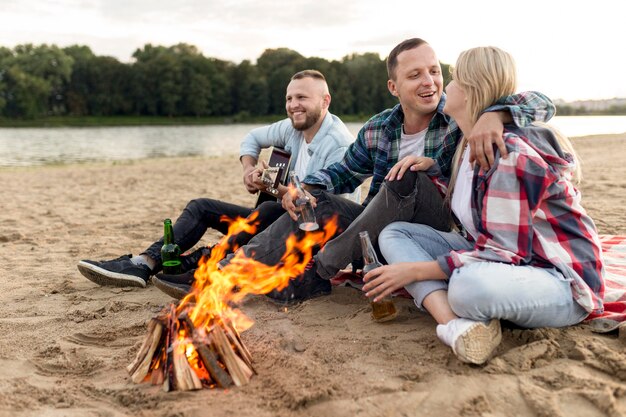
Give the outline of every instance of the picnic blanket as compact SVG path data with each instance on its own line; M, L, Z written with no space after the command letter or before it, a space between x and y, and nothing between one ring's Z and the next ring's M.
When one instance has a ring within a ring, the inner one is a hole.
M626 323L626 236L604 235L600 235L605 266L605 280L604 313L597 315L593 314L588 317L585 322L590 326L593 331L602 333L611 331Z
M605 280L604 313L591 315L583 322L591 327L591 331L602 333L610 332L622 325L626 326L626 236L606 235L600 235L605 266ZM362 274L345 270L339 272L330 282L336 286L348 286L361 289L363 285ZM408 293L404 289L397 291L392 295L411 298Z

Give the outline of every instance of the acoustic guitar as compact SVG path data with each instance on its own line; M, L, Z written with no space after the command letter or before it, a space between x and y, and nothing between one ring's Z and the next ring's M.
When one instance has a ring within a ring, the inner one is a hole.
M264 169L261 178L267 189L260 191L255 206L255 208L265 201L276 201L278 196L278 184L286 185L288 180L288 169L291 155L283 149L275 147L272 150L268 163L269 168Z

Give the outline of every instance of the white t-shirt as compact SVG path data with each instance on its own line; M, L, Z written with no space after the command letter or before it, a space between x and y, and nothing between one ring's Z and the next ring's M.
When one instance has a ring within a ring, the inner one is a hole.
M463 153L454 188L451 200L451 209L466 231L476 240L478 233L472 218L471 202L473 173L473 169L469 161L469 147L466 147Z
M295 165L293 170L297 174L299 179L302 180L306 177L306 172L309 162L311 158L308 151L309 145L302 136L300 146Z
M402 130L399 148L399 160L401 160L405 157L410 155L417 156L424 156L425 138L428 128L414 134L404 134L404 127Z

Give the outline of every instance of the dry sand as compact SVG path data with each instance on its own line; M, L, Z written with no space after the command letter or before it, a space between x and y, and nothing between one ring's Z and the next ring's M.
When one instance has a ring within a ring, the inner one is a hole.
M75 264L81 259L107 259L143 249L161 233L162 218L176 216L191 198L203 196L252 205L254 198L243 191L237 158L193 158L0 170L0 181L5 187L0 222L0 254L3 260L0 300L0 416L8 416L332 416L585 416L626 416L626 334L595 335L582 325L563 330L528 330L506 329L496 357L484 367L463 365L436 338L433 319L417 311L409 300L399 299L400 317L393 323L375 324L370 321L368 303L357 289L335 288L333 294L284 310L260 296L251 297L242 308L257 324L241 335L251 351L259 374L245 387L226 390L206 390L190 393L165 393L149 384L133 385L125 370L145 335L145 323L172 300L151 285L146 289L102 288L80 276ZM603 234L626 234L626 134L575 139L585 164L584 202ZM220 235L210 231L202 242L214 243Z

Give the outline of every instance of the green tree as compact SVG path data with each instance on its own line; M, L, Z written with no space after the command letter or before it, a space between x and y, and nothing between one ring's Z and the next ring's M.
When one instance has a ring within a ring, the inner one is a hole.
M132 76L130 66L121 63L113 57L101 56L95 56L88 47L75 45L64 49L65 52L73 58L72 74L65 93L68 113L74 115L90 115L101 116L131 114L133 108L131 95L129 93Z
M137 60L133 67L136 73L134 95L138 103L139 112L143 114L172 116L176 115L177 106L181 98L181 66L175 55L175 50L160 46L156 47L148 44L142 49L138 49L132 56Z
M231 95L233 100L233 113L236 115L266 115L268 112L269 101L268 94L268 89L266 80L260 73L257 67L251 64L250 60L245 60L233 68L232 75L232 91Z
M25 74L45 81L49 88L47 100L47 109L49 114L65 114L65 101L64 92L66 84L69 80L71 75L73 61L72 57L68 55L61 49L54 45L50 46L44 44L37 46L29 44L15 46L13 56L10 65L16 67Z
M352 112L361 116L368 117L394 105L395 101L388 91L386 83L387 77L385 60L380 59L379 54L371 53L355 54L349 55L343 58L342 62L346 69L350 82L353 99L353 105Z
M45 115L48 108L47 100L51 88L49 82L39 77L26 73L16 65L7 68L3 75L4 89L4 115L11 118L18 118L31 119Z
M266 49L258 59L257 64L259 71L266 81L268 90L268 113L276 115L284 113L285 99L285 89L291 77L295 72L306 69L305 61L304 57L297 52L287 48L279 48L277 49Z

